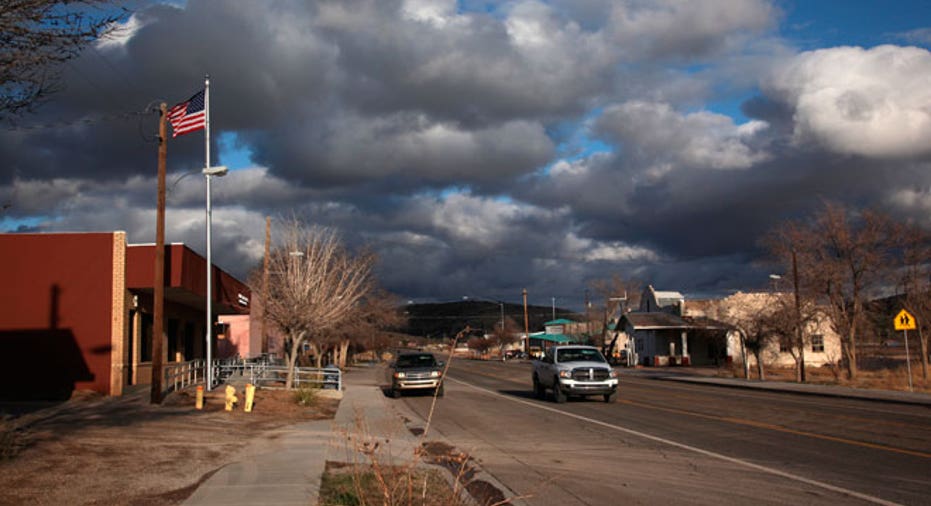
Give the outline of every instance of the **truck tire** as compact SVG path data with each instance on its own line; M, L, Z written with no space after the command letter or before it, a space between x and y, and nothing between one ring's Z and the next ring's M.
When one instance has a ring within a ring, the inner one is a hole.
M616 402L618 395L617 391L615 391L607 395L606 393L604 396L604 401L607 403L612 403Z
M445 391L443 383L441 383L436 389L436 396L439 397L443 397L445 393Z
M391 397L396 399L401 397L401 393L400 390L394 389L392 388L390 392Z
M535 374L533 376L533 390L534 396L538 399L544 399L546 394L545 388L539 381L539 380Z
M567 397L566 393L561 390L558 385L558 380L555 380L553 391L554 397L554 401L557 403L564 403L567 401Z

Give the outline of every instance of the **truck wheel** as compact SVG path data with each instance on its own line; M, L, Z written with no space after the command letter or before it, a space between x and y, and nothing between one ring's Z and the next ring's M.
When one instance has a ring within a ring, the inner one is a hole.
M534 396L538 399L545 399L545 388L539 381L535 374L533 377L533 388Z
M439 397L443 397L445 393L444 385L441 383L436 389L436 396Z
M607 403L612 403L616 402L618 394L616 390L613 393L607 394L604 395L604 401Z
M556 403L564 403L567 401L567 397L566 393L561 390L558 385L558 381L556 381L553 391L554 395L554 399Z
M394 389L393 388L390 392L391 397L396 399L401 397L401 393L400 390Z

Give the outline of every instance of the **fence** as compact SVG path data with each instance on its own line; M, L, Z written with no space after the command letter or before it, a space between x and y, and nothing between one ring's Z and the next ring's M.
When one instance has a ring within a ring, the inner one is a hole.
M287 367L266 356L256 359L220 359L212 361L213 388L234 378L241 378L258 387L269 388L285 388L288 371ZM205 360L199 359L186 362L172 363L165 366L165 387L168 392L181 390L191 385L205 382ZM294 388L306 387L342 390L342 373L337 367L319 368L305 368L295 367L293 380Z

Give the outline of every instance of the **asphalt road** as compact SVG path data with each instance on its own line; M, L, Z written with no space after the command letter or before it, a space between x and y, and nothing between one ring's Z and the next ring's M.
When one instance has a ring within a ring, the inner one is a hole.
M573 400L561 405L532 398L529 362L454 361L447 379L445 397L439 400L429 431L436 431L478 460L483 468L527 502L534 505L603 504L931 504L931 409L925 407L696 385L622 375L620 399L611 405L597 398ZM399 400L425 420L433 397L410 395Z

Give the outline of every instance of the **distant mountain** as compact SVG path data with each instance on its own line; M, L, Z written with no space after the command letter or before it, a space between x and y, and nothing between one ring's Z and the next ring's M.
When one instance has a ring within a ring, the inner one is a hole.
M473 329L475 334L491 333L501 323L502 313L501 303L468 300L459 302L424 304L409 304L401 308L408 320L407 327L401 331L414 336L439 339L453 337L468 325ZM544 323L553 319L553 308L549 306L537 306L528 305L529 332L542 331ZM504 303L504 318L512 320L522 332L524 328L524 305ZM563 318L580 321L585 319L574 312L556 307L556 318Z

